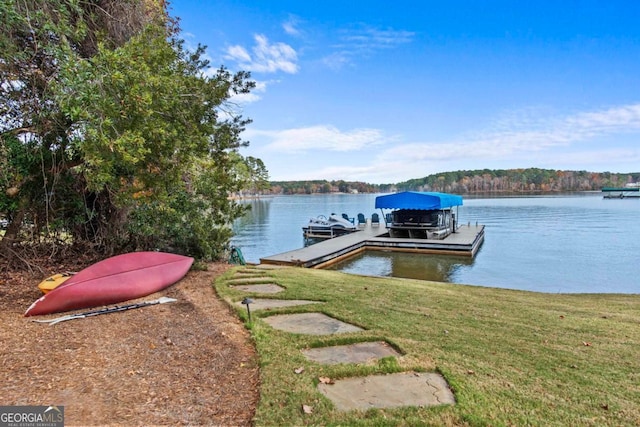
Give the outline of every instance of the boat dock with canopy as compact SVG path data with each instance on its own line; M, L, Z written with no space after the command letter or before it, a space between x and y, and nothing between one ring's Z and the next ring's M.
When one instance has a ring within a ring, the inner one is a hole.
M455 232L457 228L456 219L458 215L458 207L463 205L462 196L435 192L413 192L409 191L376 197L375 208L382 210L390 237L422 239L443 239ZM385 214L384 209L393 209L391 213ZM455 207L457 212L452 212Z
M264 264L299 266L303 267L322 268L336 263L366 250L375 250L465 256L474 257L484 239L484 225L458 225L457 208L462 205L462 197L443 193L404 192L376 197L375 207L381 209L394 209L388 213L383 212L384 223L376 225L369 223L357 232L323 241L303 248L261 258L260 262Z

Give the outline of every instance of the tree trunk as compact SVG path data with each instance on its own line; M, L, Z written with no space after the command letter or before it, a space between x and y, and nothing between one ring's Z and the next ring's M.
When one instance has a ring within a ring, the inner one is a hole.
M18 236L22 225L26 210L24 206L21 206L12 220L9 224L5 234L0 241L0 256L3 256L6 260L10 260L13 255L13 251L11 251L11 248L14 243L18 242Z

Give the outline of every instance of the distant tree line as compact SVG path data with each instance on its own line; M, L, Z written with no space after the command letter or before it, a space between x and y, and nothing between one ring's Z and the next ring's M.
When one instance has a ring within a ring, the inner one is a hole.
M423 178L414 179L396 184L397 191L434 191L460 194L475 193L501 193L566 192L599 190L603 187L618 187L630 183L640 181L640 172L632 173L620 173L577 171L529 168L525 169L491 170L487 169L479 170L466 170L433 174Z
M274 181L270 182L270 189L265 193L274 194L283 194L287 195L300 194L317 194L340 193L369 193L386 192L391 191L393 186L385 184L381 185L377 184L370 184L362 182L353 182L341 180L334 181L320 180L312 180L308 181Z
M522 169L492 170L488 169L476 170L464 170L439 173L394 184L370 184L362 182L316 180L306 181L271 181L269 190L264 190L264 194L300 194L347 193L383 193L397 191L433 191L460 194L487 193L538 193L588 191L596 191L604 187L621 187L628 183L640 182L640 172L626 173L596 172L528 168Z

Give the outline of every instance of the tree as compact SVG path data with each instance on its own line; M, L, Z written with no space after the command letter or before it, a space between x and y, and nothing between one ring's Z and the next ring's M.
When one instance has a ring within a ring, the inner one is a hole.
M244 144L239 136L248 121L238 117L220 118L219 107L235 93L247 93L253 86L245 72L233 74L221 67L213 77L207 77L201 72L208 64L200 59L203 47L192 53L184 52L180 41L167 41L162 28L150 27L119 49L113 50L100 48L95 57L63 72L64 92L60 102L72 116L79 134L77 145L83 156L83 175L87 180L87 189L99 194L102 204L109 207L98 220L99 229L112 247L131 246L138 248L168 248L208 259L219 256L232 232L227 227L243 210L227 198L228 194L241 189L246 180L232 172L242 160L235 151ZM132 228L127 220L130 212L136 220ZM158 215L166 220L157 222Z
M268 171L264 163L261 159L249 156L244 159L244 165L246 166L247 176L246 180L248 183L248 188L253 194L257 194L269 188L269 178Z
M68 133L71 123L56 101L52 85L56 81L61 65L81 57L87 57L95 50L98 40L102 40L114 47L124 43L128 37L150 22L169 24L163 10L153 0L121 2L117 0L104 0L89 2L74 0L7 0L0 3L0 92L0 152L8 156L3 165L0 186L0 213L12 222L0 244L0 253L7 253L11 243L17 241L19 232L24 222L32 224L36 237L43 228L50 233L55 230L56 203L73 204L75 199L64 191L72 183L65 172L80 160L69 147Z
M209 64L201 59L204 47L188 53L177 38L177 29L170 20L164 19L164 11L148 14L161 18L148 20L127 18L120 32L106 17L119 1L86 2L57 0L52 2L19 2L32 8L27 10L13 2L3 4L1 12L12 12L3 18L0 45L4 46L18 33L22 41L3 64L2 87L11 87L2 94L10 107L2 111L2 151L14 153L10 159L11 171L2 174L5 198L0 204L17 228L22 224L21 211L32 220L45 218L46 228L70 233L76 242L87 242L106 253L132 249L159 249L191 254L199 258L212 259L220 255L231 234L229 223L244 212L240 206L229 200L228 194L246 185L244 179L234 172L244 160L237 153L238 148L247 144L239 138L249 120L222 110L231 96L249 91L254 85L246 72L231 73L222 66L210 77L205 74ZM47 64L44 88L27 73L19 71L20 65L37 69L40 63ZM155 2L131 0L123 3L132 10L147 10L145 5L158 6ZM20 203L8 203L8 188L18 188ZM35 51L44 51L47 60L32 64ZM94 11L104 6L106 11L102 18ZM42 34L37 40L31 34Z

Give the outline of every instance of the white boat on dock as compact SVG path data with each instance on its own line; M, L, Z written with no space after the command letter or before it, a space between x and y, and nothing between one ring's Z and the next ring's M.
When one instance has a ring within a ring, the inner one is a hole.
M336 214L331 214L328 218L322 214L316 218L310 218L308 224L302 227L303 233L305 239L327 239L349 234L358 230L355 224L349 220Z

